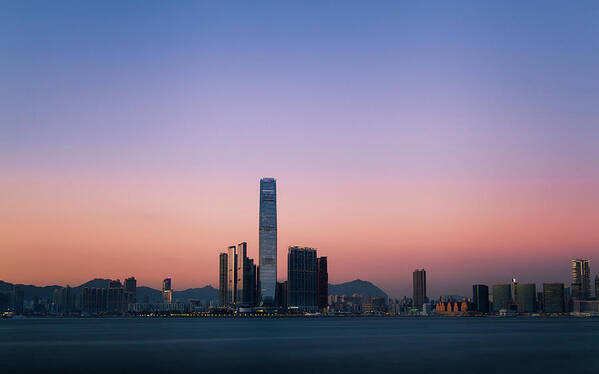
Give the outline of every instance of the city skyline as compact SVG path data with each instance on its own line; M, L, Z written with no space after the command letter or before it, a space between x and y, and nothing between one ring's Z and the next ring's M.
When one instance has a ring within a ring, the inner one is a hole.
M257 179L265 175L277 178L277 274L286 274L287 260L282 249L295 245L311 245L329 259L329 280L334 284L358 278L372 281L392 296L411 295L412 270L426 268L428 294L469 293L473 284L497 284L515 277L523 283L570 282L569 260L599 256L599 147L599 106L596 7L588 3L548 7L533 3L461 4L414 4L400 2L341 6L337 3L246 5L178 3L156 12L133 3L39 3L35 7L13 2L5 5L0 30L12 38L2 45L0 108L0 165L3 177L0 183L0 279L22 284L78 284L93 278L134 274L139 282L160 289L161 278L172 275L180 289L218 283L216 253L231 243L247 242L248 256L259 262Z

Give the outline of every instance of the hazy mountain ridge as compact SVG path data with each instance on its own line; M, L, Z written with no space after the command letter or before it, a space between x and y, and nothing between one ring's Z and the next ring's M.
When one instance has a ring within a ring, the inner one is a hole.
M36 298L52 299L54 290L62 288L62 286L54 285L41 287L32 285L14 284L0 280L0 292L11 292L15 285L21 287L24 292L24 299L31 300ZM192 288L179 291L174 291L174 300L179 301L186 302L191 299L203 301L218 300L218 290L209 285L199 288ZM162 292L147 286L137 286L137 298L138 302L143 302L144 297L148 296L150 302L155 303L162 302ZM110 280L101 278L95 278L78 286L72 287L73 295L78 295L84 287L101 288L106 288Z
M358 279L351 281L338 284L329 284L329 295L345 295L360 294L368 296L377 296L388 297L387 294L371 282ZM203 301L218 301L218 289L208 285L200 288L191 288L179 291L174 291L174 299L177 301L186 302L191 299ZM30 300L37 298L52 299L54 290L61 288L61 286L56 285L40 287L32 285L24 285L18 284L24 291L24 295L25 299ZM162 302L162 291L145 286L137 286L137 302L143 302L145 296L148 296L150 303L156 303ZM72 287L74 295L78 295L84 287L104 288L108 286L109 279L96 278L75 287ZM13 290L14 284L0 280L0 292L9 292Z

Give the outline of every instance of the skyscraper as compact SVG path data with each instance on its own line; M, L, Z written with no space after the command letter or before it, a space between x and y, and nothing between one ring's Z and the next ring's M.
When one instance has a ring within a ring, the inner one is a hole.
M107 293L108 300L107 303L107 308L109 313L120 314L125 310L124 301L124 291L120 280L110 280L109 283Z
M236 246L228 246L228 263L227 267L228 271L228 278L227 293L228 303L231 305L235 305L237 300L237 259L238 261L237 255Z
M545 313L561 313L565 312L565 306L564 283L543 283L543 309Z
M589 299L591 296L591 292L590 269L589 260L580 259L576 259L571 261L572 265L572 282L571 286L572 290L572 299Z
M598 299L599 299L599 275L596 275L595 280L595 298Z
M173 302L173 291L171 287L171 277L168 277L163 280L162 295L163 293L163 303L168 304L174 303Z
M317 310L318 306L317 294L318 282L316 249L307 247L303 247L291 246L288 252L288 303L289 307L298 307L300 310L311 311Z
M287 288L288 282L286 281L284 282L277 282L276 289L276 296L275 298L277 302L277 306L281 308L287 308L288 306L287 297L288 299L288 286Z
M485 313L489 313L489 295L488 290L489 292L488 286L479 284L477 285L473 285L473 301L475 308L477 312Z
M533 283L527 284L519 283L515 285L516 290L517 289L515 293L516 297L514 301L518 304L518 308L519 312L530 313L535 313L537 308L536 295L536 285Z
M419 309L422 309L423 304L426 303L426 271L423 269L420 270L416 269L413 273L413 306Z
M319 257L317 260L318 283L317 296L318 302L318 306L321 310L327 308L328 304L328 276L327 261L327 257Z
M276 197L276 180L273 178L261 178L260 183L259 232L259 267L260 291L261 303L264 305L274 305L277 277L277 220Z
M228 305L227 291L228 283L228 253L221 253L219 256L219 306L224 307Z
M136 302L136 279L133 277L129 277L124 280L124 290L125 304L134 303Z
M247 257L247 243L244 242L237 245L237 285L236 289L237 295L237 305L245 307L254 306L256 295L255 296L256 288L256 267L254 263L254 260Z
M502 309L506 308L508 304L511 304L512 300L511 284L500 284L498 285L493 285L492 289L493 291L493 311L498 312Z

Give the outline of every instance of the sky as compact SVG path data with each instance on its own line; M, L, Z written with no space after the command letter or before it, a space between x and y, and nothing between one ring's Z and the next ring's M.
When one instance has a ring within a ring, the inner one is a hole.
M285 280L287 246L312 246L329 259L329 281L338 283L358 278L374 282L394 298L411 294L413 269L426 268L428 295L471 294L471 285L509 282L513 276L523 282L569 282L571 258L590 258L593 277L599 270L599 3L592 1L474 1L470 2L356 1L125 1L3 1L0 12L0 279L14 283L77 285L95 277L121 278L134 275L140 284L159 288L163 277L172 276L174 290L218 284L218 254L229 246L246 240L250 257L258 258L258 201L260 177L275 177L278 184L278 277Z

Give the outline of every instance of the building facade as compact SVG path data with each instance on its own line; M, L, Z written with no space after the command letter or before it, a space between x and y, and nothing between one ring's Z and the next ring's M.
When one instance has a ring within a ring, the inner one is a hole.
M571 286L572 296L573 299L589 299L591 296L591 285L590 264L589 260L580 259L576 259L571 261L572 269L572 282Z
M317 294L318 306L320 310L327 308L328 304L328 272L327 257L319 257L317 260L317 275L318 279L317 288Z
M277 300L277 306L280 308L287 308L288 306L288 300L287 302L288 294L288 282L286 281L284 282L277 282L275 299Z
M290 308L297 308L304 311L314 311L318 309L317 291L318 285L317 256L317 252L315 248L291 246L288 252L288 303Z
M168 277L163 280L162 294L163 298L163 303L165 304L169 304L173 303L173 293L171 281L171 277Z
M536 285L533 283L528 284L522 283L518 283L515 287L517 288L515 302L518 306L518 311L525 313L532 313L536 312L537 308L536 293Z
M493 285L492 289L493 291L493 312L498 312L502 309L506 309L508 304L511 304L512 300L511 285L509 284L500 284L498 285Z
M127 304L132 303L136 303L136 279L133 277L129 277L124 280L124 293L125 303Z
M543 283L543 309L544 313L565 313L565 306L564 283Z
M254 306L256 298L256 267L253 259L248 258L247 253L247 243L244 242L237 245L237 266L236 305L243 307L250 307Z
M228 305L227 289L228 289L228 253L220 253L219 258L219 306L224 307Z
M488 286L479 284L477 285L473 285L473 298L474 310L481 313L489 313L489 291Z
M277 277L277 217L276 194L276 180L273 178L261 178L260 183L259 232L259 262L260 296L262 305L275 305L275 296Z
M418 270L417 268L413 273L413 306L421 310L424 303L426 303L427 296L426 295L426 271L423 269Z
M227 279L228 279L227 291L228 305L232 306L236 305L237 299L237 265L238 259L236 246L229 246L227 251L228 253L228 266L227 264L228 275Z

